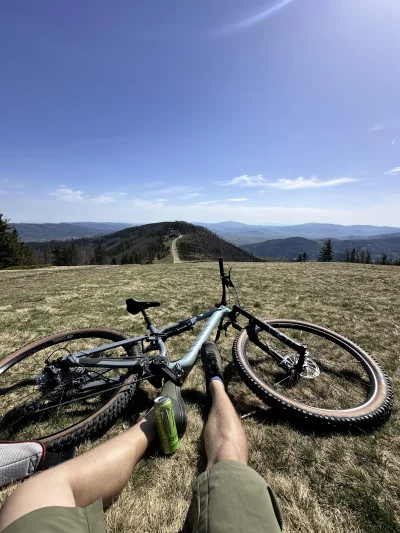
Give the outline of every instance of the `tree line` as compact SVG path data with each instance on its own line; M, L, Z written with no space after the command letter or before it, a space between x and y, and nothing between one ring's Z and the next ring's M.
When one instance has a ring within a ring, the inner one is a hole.
M20 241L17 230L9 223L9 219L6 219L3 214L0 214L0 269L8 268L16 265L23 266L34 265L36 262L34 255L33 250Z
M191 238L178 241L179 252L184 260L196 259L209 260L221 255L232 261L258 261L262 260L229 243L224 241L210 231L181 222L162 225L158 224L150 225L144 230L140 228L122 230L111 245L106 246L109 237L96 238L94 242L90 239L36 243L35 249L20 241L17 231L5 216L0 213L0 269L16 266L54 265L59 266L118 264L137 264L152 263L155 258L162 259L170 252L165 239L173 238L182 232L193 231ZM391 258L386 252L374 260L369 249L347 249L338 260L344 262L369 264L400 265L400 258ZM322 242L318 257L319 262L331 262L335 259L332 240L328 239ZM307 262L309 259L307 251L299 254L296 260L300 262Z
M373 259L370 250L362 248L362 249L355 248L349 249L347 247L339 260L337 261L351 263L370 264L393 265L400 266L400 257L392 258L385 252L381 254L378 258ZM334 262L334 253L333 244L331 239L326 239L321 245L318 257L318 262ZM300 253L297 258L297 262L305 262L309 259L305 251L303 254Z
M158 237L147 242L136 244L136 248L132 248L132 243L128 240L124 240L113 247L107 248L101 243L91 244L89 239L61 241L38 243L33 247L20 241L17 229L0 213L0 269L19 266L23 267L43 265L66 266L116 264L151 263L155 257L160 259L169 252L162 239Z

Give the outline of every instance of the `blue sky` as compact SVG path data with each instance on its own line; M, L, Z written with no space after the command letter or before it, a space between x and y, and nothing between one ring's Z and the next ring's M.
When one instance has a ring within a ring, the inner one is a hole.
M148 222L165 220L214 221L233 220L257 224L319 222L400 226L400 2L396 0L206 0L200 2L153 0L144 2L95 0L65 2L20 0L0 3L0 211L15 222L105 221Z

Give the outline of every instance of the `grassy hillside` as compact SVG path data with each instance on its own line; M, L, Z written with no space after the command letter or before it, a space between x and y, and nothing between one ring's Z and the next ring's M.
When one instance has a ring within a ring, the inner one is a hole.
M221 341L220 348L228 382L228 392L242 420L249 443L249 464L268 480L276 492L283 510L285 533L395 533L399 531L400 501L400 419L397 405L390 421L376 432L359 436L343 435L321 436L294 428L259 400L244 387L231 367L231 348L233 336L230 331ZM113 327L132 334L143 332L143 321L125 312L125 298L130 297L158 299L163 305L150 311L157 325L170 323L213 306L219 297L219 277L217 263L181 263L174 265L140 265L76 267L24 272L0 272L0 354L5 354L20 345L52 332L81 326L98 325ZM393 267L331 263L233 263L232 277L246 306L260 316L297 318L325 325L350 338L370 352L385 367L393 382L395 394L399 394L400 310L396 288L400 282L400 269ZM107 530L111 533L152 532L174 533L190 531L190 518L182 530L191 498L191 486L195 476L206 467L205 453L201 441L207 406L203 373L199 364L190 375L182 390L189 412L188 429L176 454L171 457L162 457L154 447L139 464L122 495L107 512ZM141 385L137 403L132 404L131 410L104 436L103 440L122 431L150 406L157 392L152 387ZM180 358L198 333L199 328L168 342L171 359ZM1 502L14 488L9 486L0 494ZM78 449L78 453L92 447L95 443L86 443Z
M184 222L176 221L174 222L164 222L132 227L110 234L86 239L80 239L65 243L29 243L36 251L40 263L47 263L52 261L57 265L65 266L69 265L94 263L99 264L130 264L134 263L143 264L166 259L170 252L170 240L181 235L185 236L178 241L183 260L206 260L215 259L222 255L228 260L245 261L251 261L256 260L251 254L233 245L228 243L205 228ZM46 256L49 252L51 256L50 259Z

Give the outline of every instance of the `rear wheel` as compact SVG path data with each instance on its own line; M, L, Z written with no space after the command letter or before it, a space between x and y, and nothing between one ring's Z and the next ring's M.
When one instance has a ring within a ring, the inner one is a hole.
M85 438L91 437L110 425L116 419L132 398L136 387L135 376L129 374L127 369L121 368L112 369L76 367L61 371L59 365L50 363L68 354L126 339L123 334L115 330L99 328L85 328L54 334L24 346L0 360L0 440L20 440L35 439L45 443L50 450L61 450L72 446ZM105 358L124 357L138 355L138 347L128 348L119 347L103 352ZM100 382L102 386L90 389L94 382Z
M304 367L300 374L288 371L288 367L295 365L299 357L295 351L260 328L242 330L236 337L233 348L233 355L236 367L243 380L254 393L267 403L284 411L289 416L305 420L321 426L329 426L344 429L354 427L366 427L383 421L389 416L393 403L393 395L388 377L376 361L368 354L349 340L325 328L300 321L275 319L264 321L290 338L307 346L308 350ZM274 360L270 353L276 353L285 358L285 369Z

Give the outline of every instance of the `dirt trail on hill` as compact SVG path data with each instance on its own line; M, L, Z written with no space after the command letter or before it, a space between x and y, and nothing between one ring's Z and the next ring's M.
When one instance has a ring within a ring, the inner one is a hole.
M180 236L172 241L171 248L171 252L173 256L173 262L176 263L180 263L181 261L179 257L179 256L176 244L177 240L181 238L182 236L181 234Z

